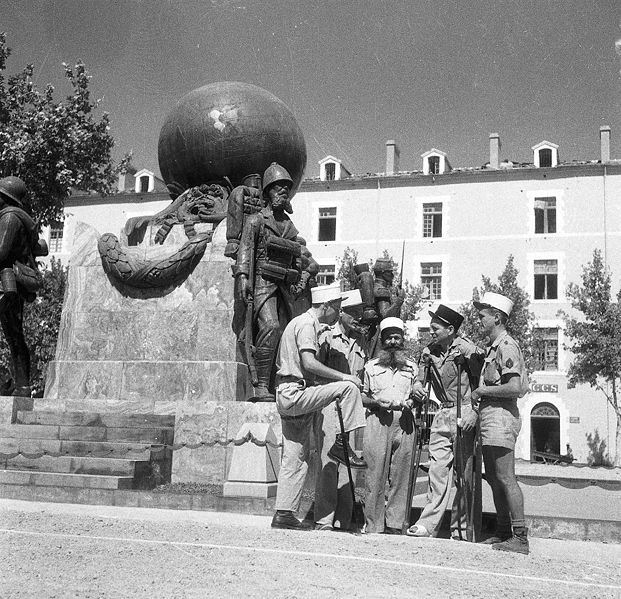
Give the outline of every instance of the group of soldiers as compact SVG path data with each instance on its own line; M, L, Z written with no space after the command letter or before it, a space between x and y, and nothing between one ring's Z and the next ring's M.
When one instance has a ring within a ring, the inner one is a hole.
M478 443L497 512L497 530L485 541L498 550L529 553L522 494L514 473L514 450L521 423L516 401L527 391L528 382L521 350L505 328L513 307L511 299L496 293L486 293L476 305L482 333L490 340L485 351L458 333L464 317L444 304L430 312L432 341L416 364L404 353L405 325L399 317L404 293L393 285L392 262L377 259L371 272L368 265L356 265L357 288L342 292L338 284L319 286L313 280L319 269L289 218L293 181L283 166L273 163L262 176L254 175L252 185L241 186L231 195L227 225L227 255L235 259L237 309L234 324L253 379L255 401L275 401L282 420L283 448L273 527L303 530L349 530L353 524L355 496L350 471L365 470L364 527L365 533L404 534L420 538L437 536L456 478L459 483L452 507L451 539L466 539L468 525L472 526L474 488L473 461ZM432 393L440 404L429 430L429 485L426 503L417 522L410 523L412 490L421 450L421 411ZM313 523L297 518L313 445L319 457ZM351 447L363 435L362 458ZM340 471L347 466L351 493Z

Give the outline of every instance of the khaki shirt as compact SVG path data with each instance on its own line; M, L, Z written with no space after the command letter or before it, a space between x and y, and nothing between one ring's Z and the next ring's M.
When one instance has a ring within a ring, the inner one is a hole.
M516 374L520 377L522 382L527 380L527 374L524 359L521 351L516 341L505 331L497 337L489 348L485 359L481 376L481 384L488 386L498 386L506 381L505 376L512 374ZM483 400L493 400L506 401L506 399L487 396Z
M364 367L366 360L366 354L363 348L359 344L357 339L349 337L344 331L339 321L321 334L319 340L320 352L317 359L327 366L343 373L356 375L362 380Z
M417 380L417 376L415 364L408 360L406 366L400 369L393 369L387 366L380 365L377 358L371 360L365 365L364 372L364 378L363 393L369 397L376 400L380 399L389 401L396 407L401 406L402 403L409 398L413 391L414 384Z
M446 352L442 352L440 347L435 345L430 348L430 356L432 361L439 373L443 389L449 402L456 403L458 386L457 367L454 359L461 353L466 359L471 371L478 372L479 366L474 364L474 357L480 351L474 343L464 337L456 337ZM470 401L471 389L466 365L463 365L461 376L461 385L462 401ZM425 365L423 359L419 363L419 379L424 381L424 371ZM441 400L442 394L436 391L436 384L433 384L436 397ZM437 383L433 377L431 383Z
M311 309L305 312L290 321L283 332L277 357L276 364L278 378L289 377L306 380L307 384L312 384L312 375L304 371L301 363L300 352L306 350L312 351L316 356L319 350L318 337L323 328Z

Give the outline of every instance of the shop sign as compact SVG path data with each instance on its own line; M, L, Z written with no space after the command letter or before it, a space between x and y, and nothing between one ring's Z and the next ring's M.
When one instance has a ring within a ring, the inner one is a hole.
M541 393L558 393L558 384L549 384L535 383L531 385L531 391Z

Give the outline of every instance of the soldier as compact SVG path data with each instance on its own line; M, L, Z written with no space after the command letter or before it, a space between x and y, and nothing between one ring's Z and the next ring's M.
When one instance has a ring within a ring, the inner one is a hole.
M409 508L407 498L410 467L413 457L416 436L412 411L413 401L411 397L417 376L415 364L407 359L403 351L404 337L404 323L400 318L390 317L381 321L379 326L381 347L378 357L369 361L365 367L363 394L363 401L367 409L363 452L368 465L365 482L365 497L366 533L401 534L403 522ZM388 481L389 487L387 501L385 501L385 486Z
M15 388L12 395L31 397L30 376L30 357L23 330L23 319L24 301L33 301L35 292L39 285L38 272L34 257L38 241L37 227L32 218L24 211L22 201L27 192L24 182L17 177L9 176L0 180L0 322L8 345L10 349L13 364Z
M340 463L346 463L346 452L352 468L366 468L366 463L351 450L349 443L349 433L365 426L364 410L359 389L361 380L354 375L343 373L324 365L317 360L319 349L319 337L326 325L334 325L338 319L342 293L337 285L312 288L312 306L308 311L293 319L285 328L278 354L276 404L282 419L283 446L276 502L276 512L272 521L272 528L306 529L311 528L300 521L293 515L298 511L308 467L310 433L323 409L339 399L343 415L345 437L339 432L328 452L329 457ZM332 381L324 384L318 384L317 378Z
M528 391L528 378L522 353L516 341L507 333L506 323L513 308L513 301L498 293L486 292L480 302L474 302L483 333L489 337L490 345L484 362L480 386L471 393L472 407L479 413L482 450L485 467L486 479L491 486L497 515L497 529L493 537L485 541L495 549L528 554L529 550L524 514L523 495L515 475L514 453L515 443L521 427L521 420L516 400Z
M284 328L291 319L293 300L290 287L299 281L301 266L301 245L296 239L299 233L285 212L292 212L289 197L293 182L287 170L273 162L266 170L263 176L263 193L266 204L258 213L248 216L244 225L238 252L235 272L237 296L247 307L252 299L252 335L258 383L256 387L254 399L261 401L274 401L271 381L278 344Z
M423 352L436 368L431 370L432 384L436 398L442 402L441 408L436 412L431 426L429 442L429 485L426 502L419 519L407 532L408 536L423 537L437 537L451 493L454 468L456 464L454 453L457 433L457 389L460 384L464 404L462 408L462 423L467 423L468 429L463 436L461 464L465 464L463 478L469 485L458 488L452 505L451 524L451 539L466 538L466 507L465 495L473 492L469 487L471 478L475 431L471 425L476 423L477 415L470 405L470 388L468 372L480 372L481 351L471 341L457 335L464 316L440 303L435 312L429 311L432 320L430 326L432 344ZM426 399L426 392L420 381L423 375L425 358L421 358L419 366L419 380L415 385L414 397L421 402ZM455 357L464 356L467 362L459 381ZM439 379L435 376L434 371L439 375Z
M343 466L331 459L328 454L329 444L323 442L325 438L330 439L339 431L339 424L334 404L323 409L316 428L316 448L320 456L319 471L316 479L314 512L316 528L320 530L349 530L353 507L348 478ZM320 336L320 348L319 361L329 367L344 373L356 375L362 382L362 378L366 356L363 348L365 344L364 335L367 327L360 324L363 310L361 292L358 289L342 293L341 311L338 322Z

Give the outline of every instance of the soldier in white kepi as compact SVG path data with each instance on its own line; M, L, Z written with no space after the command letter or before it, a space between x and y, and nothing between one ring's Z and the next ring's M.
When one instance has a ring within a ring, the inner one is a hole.
M491 543L494 549L528 554L529 548L524 516L523 495L515 476L514 455L515 443L521 427L521 420L516 400L528 391L528 379L522 353L516 341L507 333L506 324L514 304L509 298L497 293L486 292L479 302L474 302L482 331L489 337L490 343L484 363L479 387L473 391L471 397L473 408L479 412L481 440L486 478L492 489L494 502L497 513L497 529L495 535L485 543Z
M311 432L322 409L339 399L343 416L345 436L339 433L329 452L330 457L340 463L345 463L348 457L352 468L366 468L366 463L351 450L349 443L349 432L365 426L365 417L360 390L361 384L358 376L340 372L318 361L319 337L323 330L337 322L342 299L339 284L312 288L312 307L289 323L283 333L277 359L277 374L276 405L282 420L283 450L276 501L276 512L272 521L273 528L308 529L312 527L298 520L295 515L299 508L303 488L308 468L309 444ZM320 385L318 379L332 381Z

